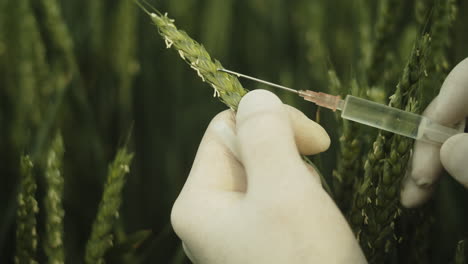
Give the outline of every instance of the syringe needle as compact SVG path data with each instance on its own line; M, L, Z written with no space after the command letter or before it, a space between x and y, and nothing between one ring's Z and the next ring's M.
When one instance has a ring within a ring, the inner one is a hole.
M291 88L280 85L270 82L266 81L250 76L236 72L230 70L224 69L218 69L218 71L219 71L234 75L240 78L242 77L243 78L252 80L270 86L278 88L291 92L295 93L299 95L300 93L299 91Z
M343 101L339 96L335 96L324 93L307 90L297 90L287 87L270 82L266 81L250 76L229 70L225 69L218 69L218 71L224 72L230 74L240 77L248 79L261 83L274 87L282 89L296 94L303 98L307 101L312 102L320 106L330 109L334 111L342 109Z

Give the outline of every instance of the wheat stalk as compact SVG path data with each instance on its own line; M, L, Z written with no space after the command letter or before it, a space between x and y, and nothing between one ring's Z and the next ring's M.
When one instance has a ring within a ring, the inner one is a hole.
M337 114L336 116L340 125L339 147L339 151L337 155L337 163L336 167L333 171L333 182L335 201L343 212L347 212L351 204L353 192L353 186L360 176L361 172L361 163L360 156L362 144L359 138L359 133L360 127L357 123L342 119ZM329 70L328 74L329 78L329 88L332 93L337 94L345 94L350 93L355 95L359 95L359 86L356 81L351 81L351 89L346 90L334 70Z
M46 28L50 36L53 45L61 52L64 59L64 65L61 65L62 66L60 70L66 73L59 81L58 89L63 89L69 81L72 73L76 72L77 66L75 58L73 48L74 50L73 42L65 22L62 17L59 6L56 0L41 0L39 2L43 13L44 11ZM63 66L67 67L66 71L63 68Z
M105 263L104 257L107 250L113 246L113 237L112 230L116 221L119 216L119 210L122 199L122 190L124 186L126 177L125 176L130 172L129 166L133 157L133 154L127 152L127 148L123 148L118 151L114 160L109 166L106 184L105 184L101 201L98 208L97 215L93 224L91 234L86 246L85 255L85 262L89 264L101 263Z
M45 216L45 234L44 247L49 263L64 263L65 259L65 254L63 242L64 236L64 226L63 219L65 214L62 203L64 186L64 179L62 173L62 167L64 148L62 138L59 133L55 138L47 155L45 177L47 188L44 200Z
M7 51L9 60L6 70L8 74L6 76L12 84L5 87L6 94L15 101L12 109L13 117L10 136L14 146L19 149L23 148L28 144L30 139L23 131L26 129L35 130L37 125L40 123L42 111L33 108L38 104L38 97L35 84L38 82L38 76L36 75L35 62L37 46L40 45L39 30L29 1L18 1L18 2L6 1L4 14L5 32L1 33L6 35Z
M38 263L36 254L38 241L38 237L36 223L36 215L39 210L37 201L35 197L37 186L35 177L33 174L33 164L29 156L21 156L20 171L20 187L17 199L18 205L17 209L16 249L15 263L19 264L28 263Z
M412 147L412 140L384 132L380 132L368 155L364 167L364 177L358 186L358 190L355 194L350 218L362 247L371 263L382 263L386 256L394 251L398 242L402 239L395 231L395 224L402 212L399 203L399 187L408 161L410 148ZM414 47L395 92L391 97L389 105L397 108L401 108L411 112L416 112L420 110L418 99L420 84L426 73L425 65L430 45L430 37L426 35L418 40Z

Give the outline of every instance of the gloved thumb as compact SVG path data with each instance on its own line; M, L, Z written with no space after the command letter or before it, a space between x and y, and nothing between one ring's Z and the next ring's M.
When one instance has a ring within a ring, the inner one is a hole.
M467 188L468 188L468 133L456 135L448 139L442 146L440 152L441 163L450 175Z

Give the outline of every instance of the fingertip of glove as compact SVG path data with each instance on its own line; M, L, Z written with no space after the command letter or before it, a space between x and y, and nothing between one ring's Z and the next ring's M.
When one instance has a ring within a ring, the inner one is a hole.
M248 116L257 113L281 108L282 104L281 100L274 94L266 90L259 89L250 92L244 96L240 102L237 114L237 120L244 119Z
M326 151L330 147L331 141L329 136L325 129L321 125L310 119L302 112L295 108L286 104L285 106L288 112L293 125L296 137L296 141L301 153L305 155L311 155Z
M315 134L315 140L313 143L311 140L308 144L312 146L307 146L308 148L307 147L308 152L306 152L306 151L302 154L309 155L320 153L325 151L328 150L331 144L331 140L328 134L323 127L318 124L314 122L314 123L310 125L310 126L314 128Z
M441 162L442 160L443 165L449 164L451 159L453 155L459 155L463 153L458 153L458 147L456 146L464 145L464 141L468 141L468 134L464 133L466 134L460 134L453 136L446 141L442 146L440 150Z
M442 146L440 150L440 155L442 164L447 171L455 178L466 186L468 185L468 179L463 179L462 176L467 175L464 172L465 165L464 160L466 159L466 155L468 155L468 133L456 135L448 139Z
M408 176L412 179L413 183L421 188L427 187L434 184L439 178L442 170L442 166L440 160L440 147L429 143L421 142L416 142L411 160L408 167Z
M403 183L403 187L400 194L400 201L402 205L406 208L415 208L420 206L428 200L432 194L433 190L433 185L428 185L423 187L417 184L411 177L406 177Z

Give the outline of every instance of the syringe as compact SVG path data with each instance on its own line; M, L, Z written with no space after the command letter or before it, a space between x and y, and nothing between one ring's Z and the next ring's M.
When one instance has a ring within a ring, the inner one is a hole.
M426 142L440 145L453 135L463 133L463 129L459 130L442 125L426 117L361 98L349 95L346 96L344 100L339 96L334 96L329 94L307 90L297 90L232 71L224 69L218 69L220 71L278 88L295 93L305 99L318 105L335 111L340 109L342 118L353 121L397 134Z

